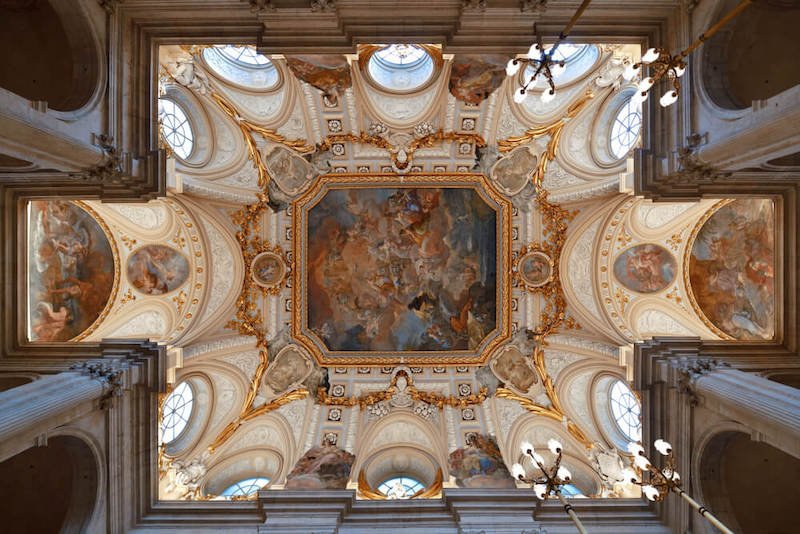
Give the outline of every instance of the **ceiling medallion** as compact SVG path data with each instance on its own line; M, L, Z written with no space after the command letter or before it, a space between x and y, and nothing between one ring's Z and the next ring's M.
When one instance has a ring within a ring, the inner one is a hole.
M288 268L281 252L265 251L256 255L253 259L250 265L250 273L252 281L257 285L263 288L270 294L278 294L288 274Z
M522 254L517 261L514 273L526 288L539 288L551 282L554 277L554 263L551 257L541 251L535 250Z
M365 175L332 174L320 176L315 184L292 204L293 257L297 266L293 274L292 337L312 353L321 365L353 366L374 365L455 365L483 363L494 349L510 337L511 259L511 203L481 174L387 174Z

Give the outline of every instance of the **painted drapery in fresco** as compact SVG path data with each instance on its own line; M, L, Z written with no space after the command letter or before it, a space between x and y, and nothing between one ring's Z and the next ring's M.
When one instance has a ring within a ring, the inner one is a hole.
M441 351L474 349L497 326L497 215L472 188L415 188L356 188L331 190L308 214L308 326L332 351Z
M89 213L74 203L65 201L34 201L29 204L28 233L28 338L32 341L65 341L73 339L88 329L101 315L113 291L115 280L114 253L107 237L100 225Z
M768 199L745 199L732 202L722 207L711 216L699 230L692 245L689 267L689 278L694 299L704 315L717 329L738 340L771 339L775 336L775 217L773 201Z

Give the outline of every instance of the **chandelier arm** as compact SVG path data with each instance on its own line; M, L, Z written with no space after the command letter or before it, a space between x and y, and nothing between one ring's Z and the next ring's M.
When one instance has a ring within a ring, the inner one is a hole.
M553 51L560 42L567 38L572 29L588 6L591 2L591 0L584 0L578 9L572 17L568 23L559 35L558 41L556 43L553 47Z
M561 494L560 492L557 492L556 495L560 502L563 506L565 511L575 525L577 529L580 534L587 534L587 532L579 518L572 507Z
M734 534L734 532L727 527L706 508L695 500L680 488L676 486L671 486L671 491L676 493L702 516L724 534Z
M678 55L682 58L687 56L715 34L720 29L747 7L751 4L753 0L741 0L739 4L721 19L709 28L702 34L688 47Z

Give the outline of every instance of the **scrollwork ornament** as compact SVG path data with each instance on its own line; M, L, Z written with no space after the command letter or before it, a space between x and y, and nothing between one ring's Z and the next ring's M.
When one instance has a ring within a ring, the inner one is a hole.
M126 362L115 360L89 360L71 366L70 370L77 371L90 377L100 382L103 387L103 393L100 398L100 405L101 409L109 408L114 397L122 396L124 391L123 376L125 371L130 365Z
M123 182L126 175L126 159L113 143L113 137L105 134L93 134L93 143L103 151L103 158L102 162L85 170L84 172L71 174L72 177L79 178L89 182L111 184L119 184Z
M485 11L487 7L487 0L462 0L462 9L465 11L471 10L472 11Z
M680 393L687 395L690 406L695 407L699 405L700 400L696 390L696 382L699 377L703 376L720 367L730 367L727 363L715 359L697 358L679 362L677 371L678 373L677 388Z
M267 11L275 11L276 7L273 5L271 0L247 0L250 6L251 11L255 13L261 13Z
M337 2L336 0L312 0L310 6L311 12L316 12L335 11Z
M520 0L520 12L532 12L537 14L541 14L547 9L548 0Z
M664 184L673 185L705 184L718 182L732 176L731 172L724 171L708 163L702 161L696 154L696 147L690 145L678 150L678 157L679 169L675 172L660 179Z

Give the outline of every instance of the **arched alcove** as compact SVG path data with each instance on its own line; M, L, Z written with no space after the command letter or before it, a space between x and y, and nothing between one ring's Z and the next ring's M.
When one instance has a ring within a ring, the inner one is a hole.
M752 441L748 435L740 432L727 431L714 436L701 453L699 475L704 502L724 522L735 531L747 534L789 534L797 531L795 514L798 501L796 487L796 482L800 476L800 459L791 456L767 444ZM754 507L752 499L757 499L758 505Z
M704 44L702 51L702 76L705 89L713 102L719 107L727 109L748 109L754 100L767 99L800 83L800 71L797 67L797 58L800 53L800 40L795 38L795 29L800 23L800 4L776 0L749 4L745 11ZM720 3L716 15L707 25L718 20L738 4L738 0L727 0Z
M0 479L7 482L0 485L0 515L3 519L3 532L63 532L86 532L96 503L98 482L98 470L97 461L91 448L81 439L71 436L58 436L49 440L47 446L30 448L0 464ZM36 513L36 509L43 511L42 506L46 506L46 513ZM58 498L46 498L47 494Z
M100 71L100 67L92 32L79 2L51 2L47 0L37 0L28 2L5 2L0 5L0 45L5 52L0 63L0 86L29 100L47 102L49 107L58 111L74 111L84 106L95 92Z

